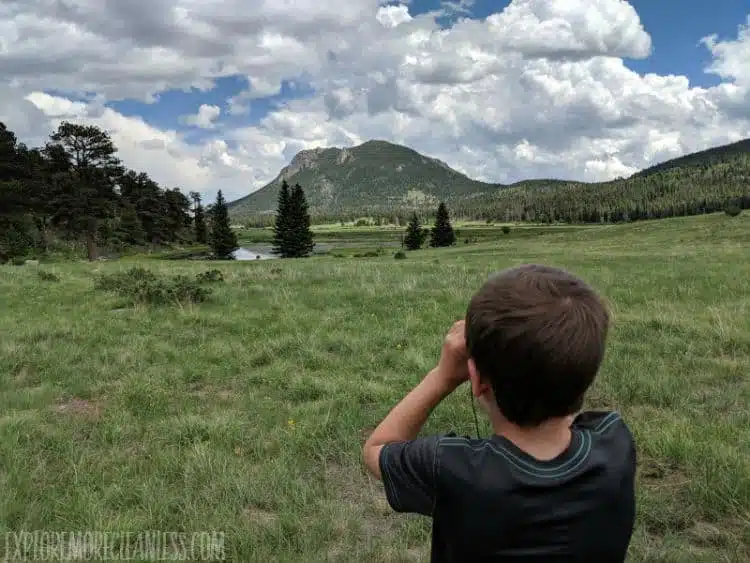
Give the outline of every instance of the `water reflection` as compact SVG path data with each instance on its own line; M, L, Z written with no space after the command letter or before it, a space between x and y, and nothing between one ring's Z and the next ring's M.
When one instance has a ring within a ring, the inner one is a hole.
M252 249L244 248L240 248L233 253L235 260L258 260L275 259L278 257L271 254L267 253L260 252Z

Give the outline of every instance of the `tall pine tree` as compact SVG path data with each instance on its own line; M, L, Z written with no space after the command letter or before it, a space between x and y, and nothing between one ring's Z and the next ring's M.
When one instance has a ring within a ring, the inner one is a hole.
M283 258L289 257L290 247L289 241L290 239L289 233L290 215L290 193L289 186L286 180L283 180L279 193L278 200L277 209L274 226L274 236L273 240L272 253L276 254Z
M416 212L414 212L408 224L406 231L406 235L404 239L404 245L407 250L415 250L420 249L425 239L424 231L422 230L420 222Z
M219 190L217 196L216 202L212 208L210 244L215 256L220 259L233 259L232 253L239 248L236 235L231 228L227 206L221 190Z
M436 215L435 224L431 232L430 247L446 247L455 244L456 236L451 225L446 203L440 202Z
M54 133L50 135L47 152L63 159L68 169L67 174L60 179L59 188L55 193L56 199L55 203L61 211L55 219L65 225L70 232L85 234L88 256L90 260L95 260L98 254L96 240L102 222L113 216L119 199L116 189L116 184L124 171L120 161L116 155L117 150L108 133L95 126L62 122Z
M291 257L306 257L310 255L314 248L313 234L310 227L311 223L308 204L302 187L297 183L293 189L290 198L290 211L289 215L290 221L290 231L289 229Z
M208 237L204 211L201 201L201 195L197 192L190 192L190 196L194 203L193 214L194 212L193 221L194 225L196 242L200 244L206 244L208 240Z

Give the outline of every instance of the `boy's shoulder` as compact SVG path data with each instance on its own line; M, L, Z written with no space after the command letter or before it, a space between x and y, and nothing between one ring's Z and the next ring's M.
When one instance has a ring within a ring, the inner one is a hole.
M574 432L574 442L577 435L592 436L591 448L603 442L607 442L607 438L615 438L620 445L633 444L634 439L631 431L619 412L615 410L592 410L583 412L576 416L571 426ZM441 434L432 435L422 438L418 438L436 449L446 447L465 447L471 450L486 448L500 445L504 447L512 443L500 436L494 435L484 438L473 437L466 435L460 435L453 431Z
M503 437L495 435L485 438L474 438L452 432L421 437L414 440L388 444L381 449L380 466L386 493L392 507L399 512L416 512L432 516L440 491L444 494L462 489L510 490L516 487L561 485L574 481L580 473L606 468L605 474L634 472L636 451L632 433L618 411L585 411L577 416L572 424L573 435L570 445L565 452L553 460L539 461Z

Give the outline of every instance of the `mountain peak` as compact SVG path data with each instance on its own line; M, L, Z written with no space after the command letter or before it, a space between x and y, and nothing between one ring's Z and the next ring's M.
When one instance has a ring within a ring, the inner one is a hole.
M423 155L411 148L381 139L372 139L351 147L320 147L299 151L273 181L254 193L230 204L235 214L269 213L274 211L281 182L299 183L305 190L310 208L318 211L356 207L378 209L402 206L410 208L435 204L441 200L448 200L455 196L482 193L495 189L493 185L473 180L454 170L442 161Z

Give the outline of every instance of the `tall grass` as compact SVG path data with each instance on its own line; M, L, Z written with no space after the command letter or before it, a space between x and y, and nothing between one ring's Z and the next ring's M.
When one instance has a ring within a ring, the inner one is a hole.
M46 281L31 267L0 267L0 533L22 529L224 531L229 561L427 561L430 521L389 512L380 485L364 475L359 450L366 434L437 360L444 331L464 313L469 296L494 270L526 262L542 262L569 268L593 283L610 301L615 321L605 365L589 397L588 407L620 409L636 435L639 454L637 529L631 547L631 561L750 561L750 217L718 215L598 228L568 229L440 250L411 251L400 261L392 256L210 263L224 275L205 302L171 307L123 306L117 296L94 289L97 277L143 266L162 276L197 276L208 267L198 262L129 259L97 264L68 263L43 266L60 281ZM437 408L424 431L473 433L473 420L466 390L460 390Z

